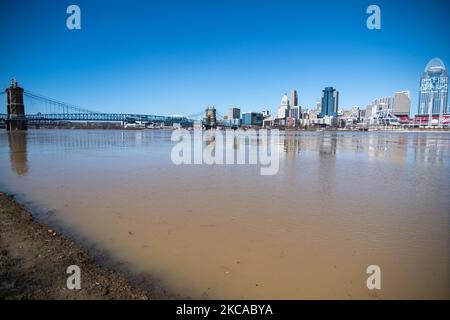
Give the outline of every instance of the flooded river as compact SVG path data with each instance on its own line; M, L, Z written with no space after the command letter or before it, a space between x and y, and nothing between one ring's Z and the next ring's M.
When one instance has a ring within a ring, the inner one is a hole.
M279 171L276 175L262 176L257 165L175 165L171 160L171 131L31 130L26 133L0 133L0 190L16 194L19 200L40 209L40 219L62 226L78 238L107 252L114 261L126 264L135 273L148 273L160 280L170 291L196 298L294 299L449 298L450 206L450 133L336 133L330 132L282 133L279 142ZM381 290L368 291L366 268L377 264L381 269Z

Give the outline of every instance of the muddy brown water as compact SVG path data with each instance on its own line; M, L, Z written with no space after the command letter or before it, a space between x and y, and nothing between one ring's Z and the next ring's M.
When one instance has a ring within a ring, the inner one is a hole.
M171 160L171 131L55 130L30 130L26 133L0 133L0 189L14 193L23 200L53 213L53 218L81 239L86 239L111 255L114 260L127 263L135 273L148 272L163 282L169 290L196 298L294 299L449 298L450 134L446 133L336 133L330 132L282 133L279 146L280 165L278 175L261 176L258 165L174 165ZM366 285L366 267L377 264L381 269L381 290L369 291Z

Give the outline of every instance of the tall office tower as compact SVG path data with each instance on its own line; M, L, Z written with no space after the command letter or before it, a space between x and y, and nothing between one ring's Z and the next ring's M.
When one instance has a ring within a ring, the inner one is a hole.
M240 109L238 108L230 108L229 110L229 114L228 118L231 119L240 119Z
M332 87L327 87L322 91L321 102L321 114L320 112L321 117L330 116L336 117L338 112L339 94L337 90Z
M291 93L291 106L298 106L298 94L296 90L293 90Z
M301 110L300 106L292 106L290 109L290 117L294 119L300 119L301 114Z
M288 117L289 117L290 108L290 104L288 96L285 94L282 98L278 111L278 118L280 119L284 119Z
M450 113L449 108L447 104L448 100L448 74L444 64L439 58L434 58L428 63L420 80L420 92L418 110L418 115L441 114L446 114Z
M411 105L410 92L408 91L402 91L400 92L396 92L394 95L392 107L392 113L397 116L400 115L405 115L405 116L410 114Z

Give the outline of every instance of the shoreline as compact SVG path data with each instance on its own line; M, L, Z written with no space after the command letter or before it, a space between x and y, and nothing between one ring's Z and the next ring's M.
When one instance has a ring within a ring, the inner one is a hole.
M4 192L0 192L0 300L117 300L131 300L166 299L175 298L170 296L162 289L156 286L152 288L151 281L129 275L121 271L117 271L106 263L99 263L90 253L77 243L46 224L37 221L25 206L17 202L13 197ZM78 265L81 271L81 290L68 290L67 285L67 278L71 275L66 273L70 265Z
M450 127L443 128L423 127L402 127L398 128L394 127L383 128L379 127L369 127L364 129L340 128L325 128L317 127L301 128L279 127L260 127L248 128L242 127L241 130L254 129L263 129L272 130L276 129L282 132L309 133L321 133L325 132L338 133L441 133L450 134ZM172 127L156 128L134 128L112 127L98 127L94 126L88 127L69 127L55 126L53 127L30 127L29 130L48 130L91 131L89 130L98 131L121 131L136 132L149 131L147 132L156 131L173 131L178 129ZM226 127L216 128L221 131L228 130L233 130L232 128ZM196 129L192 127L183 129L192 130ZM0 126L0 130L5 129Z

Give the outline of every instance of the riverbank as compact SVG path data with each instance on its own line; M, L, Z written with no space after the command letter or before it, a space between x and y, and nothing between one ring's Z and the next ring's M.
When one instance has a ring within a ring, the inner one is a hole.
M99 265L95 263L88 253L71 240L59 234L44 224L36 222L31 214L21 205L15 202L13 198L4 193L0 193L0 299L139 299L148 299L152 298L151 292L132 286L124 276ZM81 270L81 290L69 290L66 285L67 279L70 275L66 273L69 265L78 265Z

